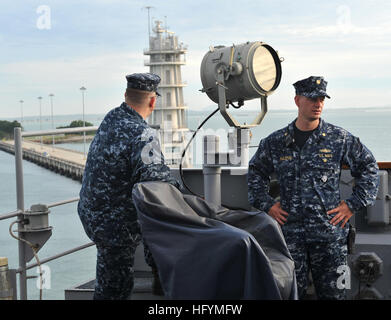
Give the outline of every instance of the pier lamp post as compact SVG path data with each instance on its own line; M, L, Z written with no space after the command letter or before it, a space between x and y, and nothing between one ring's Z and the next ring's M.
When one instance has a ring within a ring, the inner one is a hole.
M42 97L40 96L38 97L39 103L39 108L40 112L39 110L40 114L39 112L40 118L39 118L40 120L40 130L42 130L42 119L41 104ZM43 138L41 134L40 138L41 148L42 149Z
M86 89L84 86L80 88L80 89L82 93L82 97L83 113L83 128L85 128L85 108L84 97L84 93ZM86 142L85 131L83 131L84 150L84 159L86 159L86 148L85 146Z
M23 105L24 101L22 100L18 101L20 102L21 108L21 125L22 127L23 119Z
M50 99L51 103L51 116L52 128L54 131L54 127L53 112L53 100L54 94L50 93L52 94L49 94ZM54 140L54 135L52 135L52 142L53 148L55 143Z

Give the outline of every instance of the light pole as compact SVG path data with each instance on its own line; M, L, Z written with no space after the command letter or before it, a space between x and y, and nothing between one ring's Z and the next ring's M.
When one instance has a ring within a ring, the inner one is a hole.
M80 89L82 93L82 97L83 113L83 128L85 128L85 118L84 114L85 116L84 109L85 111L84 97L84 93L86 89L84 86L80 88ZM85 146L86 142L85 131L83 131L84 150L84 159L86 159L86 148Z
M53 112L53 98L54 94L50 93L52 94L49 94L50 99L51 103L51 116L52 128L54 131L54 127ZM54 135L52 135L52 142L53 148L55 143L54 140Z
M42 97L40 95L38 98L39 102L40 122L40 132L42 129L42 119L41 104ZM41 148L42 150L42 145L43 141L42 134L40 137Z
M155 7L149 6L145 6L144 9L145 7L148 11L148 38L150 41L150 9Z
M22 127L23 119L23 105L24 101L22 100L18 101L20 102L21 108L21 125Z

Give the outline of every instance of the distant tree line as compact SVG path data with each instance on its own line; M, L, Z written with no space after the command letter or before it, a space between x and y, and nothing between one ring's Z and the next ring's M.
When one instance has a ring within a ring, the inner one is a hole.
M57 129L68 128L84 127L83 126L83 120L75 120L71 122L69 126L63 126L57 127ZM93 124L89 122L85 121L85 127L93 126ZM95 135L96 131L89 131L91 132L86 132L86 135ZM83 132L79 132L81 133L68 133L70 134L83 135Z
M13 122L2 120L0 120L0 139L13 139L14 135L14 128L17 127L21 127L21 125L18 121L14 120Z

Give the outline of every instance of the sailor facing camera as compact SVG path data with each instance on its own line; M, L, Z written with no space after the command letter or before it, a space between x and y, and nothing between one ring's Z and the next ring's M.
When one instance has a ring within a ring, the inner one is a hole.
M125 94L125 101L118 107L111 110L104 118L90 146L84 172L78 207L78 213L84 228L89 238L96 243L97 253L96 282L95 286L94 299L128 299L131 293L134 283L134 272L133 268L135 249L142 239L136 210L132 200L132 188L137 182L152 181L163 181L179 186L177 181L171 177L170 170L164 163L164 158L161 152L155 130L151 129L145 120L154 110L158 94L157 89L161 77L150 73L139 73L126 76L127 82L127 88ZM146 261L152 268L155 277L154 288L154 294L162 294L155 264L146 244L144 243Z
M299 298L303 299L306 293L308 272L311 271L317 297L321 299L346 299L346 289L338 285L337 279L341 276L339 268L347 265L347 238L350 227L348 221L354 214L358 214L362 208L373 204L376 198L379 183L377 163L373 155L357 138L347 131L324 121L321 117L325 97L330 98L326 91L327 82L321 77L312 76L293 84L296 91L295 102L298 108L298 117L286 127L271 134L260 142L258 150L249 163L248 181L249 199L250 204L272 216L281 226L289 250L295 262L295 270L297 279ZM340 199L339 187L341 171L344 164L348 166L355 182L351 196L346 199ZM272 172L276 174L280 189L280 202L269 196L269 184Z

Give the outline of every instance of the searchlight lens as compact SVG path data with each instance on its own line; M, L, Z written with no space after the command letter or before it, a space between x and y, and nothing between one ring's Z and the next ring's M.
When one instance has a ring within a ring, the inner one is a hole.
M256 81L263 91L268 92L272 90L276 82L277 78L277 69L276 64L274 58L271 53L267 48L263 46L258 46L255 50L252 61L252 67L254 75Z

